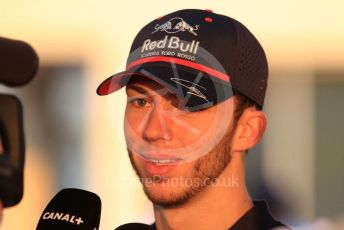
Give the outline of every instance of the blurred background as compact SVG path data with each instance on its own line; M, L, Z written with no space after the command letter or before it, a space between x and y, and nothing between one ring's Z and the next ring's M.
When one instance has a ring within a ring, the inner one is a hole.
M240 21L250 29L265 49L270 67L270 77L265 109L268 119L268 128L262 143L249 153L247 165L247 183L253 198L268 199L275 216L296 229L344 229L344 180L343 176L344 152L344 2L339 0L325 1L316 0L290 1L263 0L259 1L192 1L115 1L77 0L72 1L14 0L0 0L0 36L27 41L34 47L40 58L40 69L34 80L26 86L14 89L0 85L0 93L10 92L18 96L23 102L26 143L25 187L23 200L16 206L5 210L0 230L35 229L42 211L55 194L62 188L75 187L93 191L101 197L103 205L100 229L111 229L128 222L140 222L151 223L154 219L150 202L146 199L130 165L124 145L122 126L125 98L123 92L107 97L98 97L95 92L97 86L103 79L123 69L134 36L148 22L167 13L184 8L212 9L216 13L228 15Z

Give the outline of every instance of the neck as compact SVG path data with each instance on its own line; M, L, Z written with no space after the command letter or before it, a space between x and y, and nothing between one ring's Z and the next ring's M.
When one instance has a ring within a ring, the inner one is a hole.
M181 230L187 229L190 230L195 229L199 230L206 229L227 229L233 225L237 220L253 207L253 204L249 196L245 185L244 170L244 158L242 153L233 153L232 156L231 162L217 179L217 183L208 186L185 203L181 205L171 208L165 208L154 204L154 212L157 230L172 230L176 229Z

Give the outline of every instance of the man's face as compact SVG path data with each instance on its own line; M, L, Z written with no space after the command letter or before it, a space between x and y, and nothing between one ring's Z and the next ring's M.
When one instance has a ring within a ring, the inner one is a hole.
M127 103L125 117L125 134L129 156L134 169L141 181L146 194L153 203L164 206L171 206L183 203L208 186L226 167L230 161L230 145L233 133L230 123L233 111L233 99L229 99L219 104L200 111L190 112L181 107L183 103L174 95L168 92L166 88L155 82L145 77L134 77L126 87L127 97Z

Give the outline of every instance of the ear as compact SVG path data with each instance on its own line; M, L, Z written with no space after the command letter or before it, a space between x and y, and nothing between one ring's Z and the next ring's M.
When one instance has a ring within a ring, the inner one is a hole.
M261 139L265 131L267 123L265 115L262 111L257 110L251 106L245 110L239 120L233 137L232 148L232 152L243 152L255 146Z

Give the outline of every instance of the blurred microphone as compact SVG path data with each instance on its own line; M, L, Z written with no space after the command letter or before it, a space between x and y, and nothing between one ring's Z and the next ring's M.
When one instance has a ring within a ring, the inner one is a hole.
M6 95L0 93L0 175L0 201L3 202L5 207L10 207L19 203L23 195L23 182L25 150L25 146L23 120L23 109L20 101L15 95ZM0 37L0 83L9 86L20 86L25 84L32 80L38 69L39 64L37 55L33 48L28 44L22 41Z
M0 82L8 86L20 86L25 84L29 82L35 75L38 69L38 57L36 53L32 47L28 44L22 41L16 40L0 37Z
M0 94L0 141L3 148L0 152L0 199L4 204L5 207L10 207L16 205L22 199L23 193L24 161L25 159L25 144L23 126L23 110L22 105L19 99L12 95L6 95Z
M101 209L101 201L98 195L84 190L68 188L60 191L49 203L42 214L36 229L37 230L98 230L100 221Z

